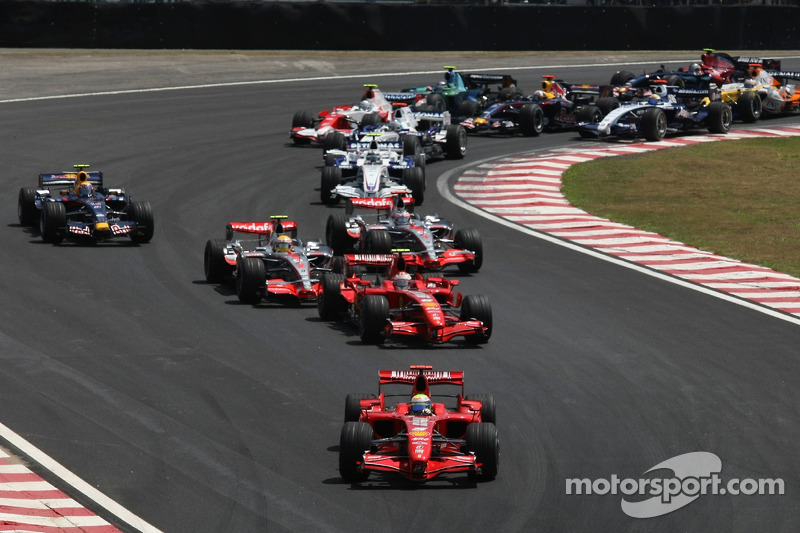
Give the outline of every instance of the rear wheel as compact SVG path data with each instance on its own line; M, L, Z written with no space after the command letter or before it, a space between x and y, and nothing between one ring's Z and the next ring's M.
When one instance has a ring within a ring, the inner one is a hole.
M42 213L40 219L40 229L42 240L49 243L57 244L63 241L66 224L66 210L64 204L59 202L44 202L42 205Z
M347 215L343 213L334 213L329 216L326 223L326 244L333 249L336 255L341 255L352 250L357 241L348 235L347 228L349 219Z
M707 124L708 132L716 134L726 134L729 132L732 122L732 110L728 104L720 101L710 102L708 113Z
M360 403L361 399L374 399L376 395L367 393L351 393L346 396L345 409L345 422L355 422L359 421L362 411Z
M238 262L238 269L236 281L236 288L239 301L244 304L257 304L261 299L261 290L265 283L266 277L266 270L263 261L258 258L240 258Z
M342 182L342 172L339 167L331 166L325 166L322 168L320 192L320 199L323 204L328 205L336 205L339 201L339 197L331 192Z
M658 141L662 140L666 133L667 125L667 120L666 115L662 109L658 108L649 108L644 111L641 120L641 132L644 138L648 141Z
M488 342L492 333L492 312L489 300L486 295L479 294L477 295L468 295L464 297L461 308L461 313L460 317L462 321L469 320L480 320L487 329L485 335L469 335L465 337L466 341L472 344L482 344Z
M478 102L471 100L465 100L460 104L456 113L456 117L466 117L471 118L477 116L480 112L480 105Z
M468 451L473 452L480 467L479 473L469 475L477 481L487 481L495 479L497 475L499 464L499 438L497 429L494 423L483 422L470 424L467 428L466 439L466 444Z
M615 86L623 86L629 81L635 78L635 75L631 72L623 70L615 72L610 81L610 85Z
M443 96L439 94L427 94L426 97L426 105L430 106L430 110L438 112L442 112L446 110L446 102Z
M204 253L204 271L207 282L212 283L220 283L225 277L233 272L233 268L225 259L225 249L226 241L219 239L213 239L206 242Z
M39 219L39 213L35 205L36 193L36 189L31 187L21 188L19 192L18 207L18 216L20 224L24 226L35 226Z
M604 97L597 100L597 106L600 110L604 116L621 105L619 100L614 97Z
M763 107L760 95L754 91L745 91L739 95L736 107L743 121L747 123L755 122L761 118Z
M379 125L384 123L383 118L377 113L368 113L363 116L360 125L362 126L366 126Z
M386 323L389 318L389 303L385 296L372 294L363 296L360 304L359 327L359 334L363 343L368 344L381 344L385 341L384 330Z
M332 321L337 320L346 309L346 302L341 295L340 284L345 278L343 274L327 272L322 276L321 286L321 290L318 296L317 305L320 318L327 321Z
M348 483L356 483L367 480L369 475L369 471L360 469L360 464L363 460L364 454L372 445L373 432L372 427L368 424L363 422L347 421L343 426L340 434L339 457L339 469L342 480Z
M486 422L496 424L496 403L493 395L489 394L471 394L465 399L481 402L481 418L482 422Z
M544 126L544 114L542 108L536 104L530 104L522 107L518 116L520 131L526 136L537 136L542 133Z
M367 232L365 242L365 252L373 254L390 254L392 250L392 242L390 234L386 230L380 229L374 229Z
M425 181L423 170L418 167L403 169L402 175L403 182L411 191L415 205L422 205L424 201Z
M421 144L420 137L416 135L404 134L400 136L400 141L403 146L403 156L410 156L414 157L422 153L422 148Z
M332 131L324 138L323 145L325 151L334 150L347 150L347 140L346 136L342 133L337 131Z
M446 138L444 150L448 159L462 159L466 155L467 147L467 136L465 128L459 124L448 124L446 127Z
M456 249L468 250L474 252L474 260L458 263L458 266L461 271L471 273L477 272L482 267L483 256L482 239L477 229L473 228L465 228L457 231L454 239L453 244Z
M152 208L149 202L143 201L132 201L128 210L128 219L136 223L135 229L130 233L130 237L133 242L138 244L150 242L154 234L154 220Z

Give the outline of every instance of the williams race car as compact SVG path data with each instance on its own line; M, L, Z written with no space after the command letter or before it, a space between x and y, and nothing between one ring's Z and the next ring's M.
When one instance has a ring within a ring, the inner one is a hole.
M330 215L326 224L326 242L338 254L356 252L385 254L395 250L403 250L406 263L418 270L437 271L449 265L457 265L462 272L475 273L482 267L483 255L482 240L476 228L466 228L455 231L452 223L435 215L421 216L410 211L413 206L414 198L393 197L378 199L353 199L348 202L348 213L335 213ZM373 216L354 214L355 207L369 211Z
M381 344L388 338L398 337L423 339L429 343L443 343L462 335L469 344L487 343L492 333L492 313L488 298L482 294L463 296L454 290L459 281L417 273L413 275L403 269L403 257L398 254L355 254L344 256L342 273L324 273L322 280L322 288L318 301L319 316L324 320L348 319L358 326L360 339L367 344Z
M425 483L441 474L464 473L473 481L488 481L497 477L499 462L499 440L496 425L496 410L494 397L489 394L464 395L464 371L434 371L430 365L412 365L409 370L380 370L378 394L348 394L345 403L345 421L340 434L339 469L342 479L349 483L359 483L367 480L371 472L397 473L407 479ZM445 394L433 394L434 385L438 391L443 389Z
M133 243L146 243L152 239L154 232L154 221L152 209L149 202L134 200L121 188L105 188L102 172L85 170L90 165L75 165L75 172L49 173L39 175L38 187L20 188L18 200L18 215L20 224L27 226L39 225L42 241L57 244L66 239L81 242L98 242L119 237L129 237Z
M297 236L297 222L284 220L284 215L274 215L266 222L230 222L226 227L226 240L214 239L207 241L204 252L204 273L208 283L219 283L232 278L235 283L238 299L244 304L256 304L263 299L274 299L287 298L296 302L312 302L317 299L321 273L332 270L334 261L333 252L330 248L316 241L310 241L304 244ZM252 235L251 239L233 239L236 233Z

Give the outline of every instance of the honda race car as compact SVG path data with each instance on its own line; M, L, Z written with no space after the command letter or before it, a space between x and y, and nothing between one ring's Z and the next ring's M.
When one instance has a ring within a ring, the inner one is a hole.
M334 213L329 216L326 225L326 242L338 254L357 252L385 254L395 250L402 250L407 264L418 270L436 271L455 264L462 272L475 273L481 268L483 260L482 240L476 228L466 228L455 231L452 223L435 215L421 216L406 209L407 205L413 209L413 198L394 197L378 199L351 199L348 208L348 213ZM356 208L370 212L372 216L353 214Z
M284 215L274 215L266 222L230 222L226 227L226 240L214 239L207 241L204 252L204 273L208 283L220 283L233 278L239 301L246 304L256 304L263 299L276 299L287 298L296 302L314 302L318 296L321 274L333 268L333 250L317 241L302 242L297 236L297 222L284 220ZM236 233L252 235L252 239L233 239Z
M133 243L146 243L152 239L154 232L154 216L149 202L134 200L121 188L105 188L102 172L85 170L90 165L75 165L75 172L68 172L39 174L38 187L25 187L20 189L18 200L18 215L20 224L27 226L39 226L42 240L54 244L60 243L65 239L74 241L94 243L127 236Z
M484 295L463 296L454 290L459 281L417 273L413 275L404 270L403 257L398 254L349 254L344 256L342 273L324 273L322 280L322 287L317 304L319 315L323 320L338 320L343 318L357 325L362 342L369 344L382 344L388 338L421 339L429 343L444 343L462 335L469 344L487 343L492 334L492 313L488 298Z
M361 100L358 104L337 106L332 109L320 111L315 119L309 112L301 111L294 114L290 136L295 144L303 145L313 143L323 143L330 133L336 131L348 134L360 124L367 116L369 120L385 121L391 113L392 107L391 103L387 101L377 85L367 84Z
M378 394L348 394L345 403L345 421L340 434L339 453L339 471L344 482L357 483L366 482L373 471L395 474L416 482L427 482L443 474L465 473L474 481L488 481L496 478L499 465L499 439L496 425L496 410L494 397L488 394L464 395L464 371L434 371L430 365L412 365L409 370L380 370Z
M402 156L403 144L396 142L381 142L374 139L363 142L352 142L347 144L347 150L331 150L326 153L326 160L332 164L322 167L320 193L321 203L334 206L342 198L382 198L400 194L413 196L419 205L424 201L425 181L424 167L415 166L415 158Z
M676 87L659 84L652 87L653 91L647 100L626 102L611 111L598 123L580 123L578 130L581 137L590 138L613 136L631 138L643 137L648 141L660 141L666 134L700 128L704 128L714 134L726 134L730 130L733 115L730 105L717 99L712 101L709 94L719 99L719 93L705 90L681 89ZM680 103L679 98L686 103Z

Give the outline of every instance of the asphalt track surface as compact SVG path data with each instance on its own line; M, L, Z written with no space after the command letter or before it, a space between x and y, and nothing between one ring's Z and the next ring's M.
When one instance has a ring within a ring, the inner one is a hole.
M442 64L455 64L464 70L514 71L524 89L537 86L541 75L553 73L569 81L605 82L621 61L687 64L697 53L659 54L465 54L449 56L394 54L163 53L2 51L0 55L3 164L1 202L6 223L0 234L3 304L0 308L0 422L155 529L168 532L319 531L797 531L800 527L800 463L797 458L800 365L797 360L800 331L797 325L517 232L448 203L429 185L424 209L481 230L487 259L479 274L458 277L464 294L485 293L491 298L495 327L491 342L478 348L463 344L362 346L353 328L320 322L314 307L240 306L232 289L204 282L201 256L206 239L223 237L228 220L260 220L278 212L299 220L301 238L320 237L330 209L318 204L320 150L290 145L287 132L294 112L356 101L361 83L376 82L388 89L437 81ZM418 362L466 372L467 391L496 395L502 459L497 480L476 486L457 476L417 486L379 475L360 487L342 484L336 468L345 394L376 391L378 369L403 369ZM19 187L34 185L38 172L68 170L73 163L90 163L115 185L154 205L158 229L148 245L54 246L41 243L37 232L18 226L15 209ZM784 496L705 495L675 513L635 520L621 511L622 495L566 495L566 479L636 478L668 458L695 451L712 452L722 459L722 480L780 478L786 483ZM450 182L471 165L498 156L579 143L573 132L535 138L471 139L466 159L429 164L428 183ZM137 529L33 463L35 470L126 532ZM39 97L108 92L116 93L45 99Z

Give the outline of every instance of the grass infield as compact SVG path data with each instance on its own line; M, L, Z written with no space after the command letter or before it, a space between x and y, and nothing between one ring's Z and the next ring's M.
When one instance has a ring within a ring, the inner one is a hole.
M656 233L703 250L770 268L800 278L800 137L712 142L639 154L604 158L570 167L563 176L563 193L572 204L594 215Z

